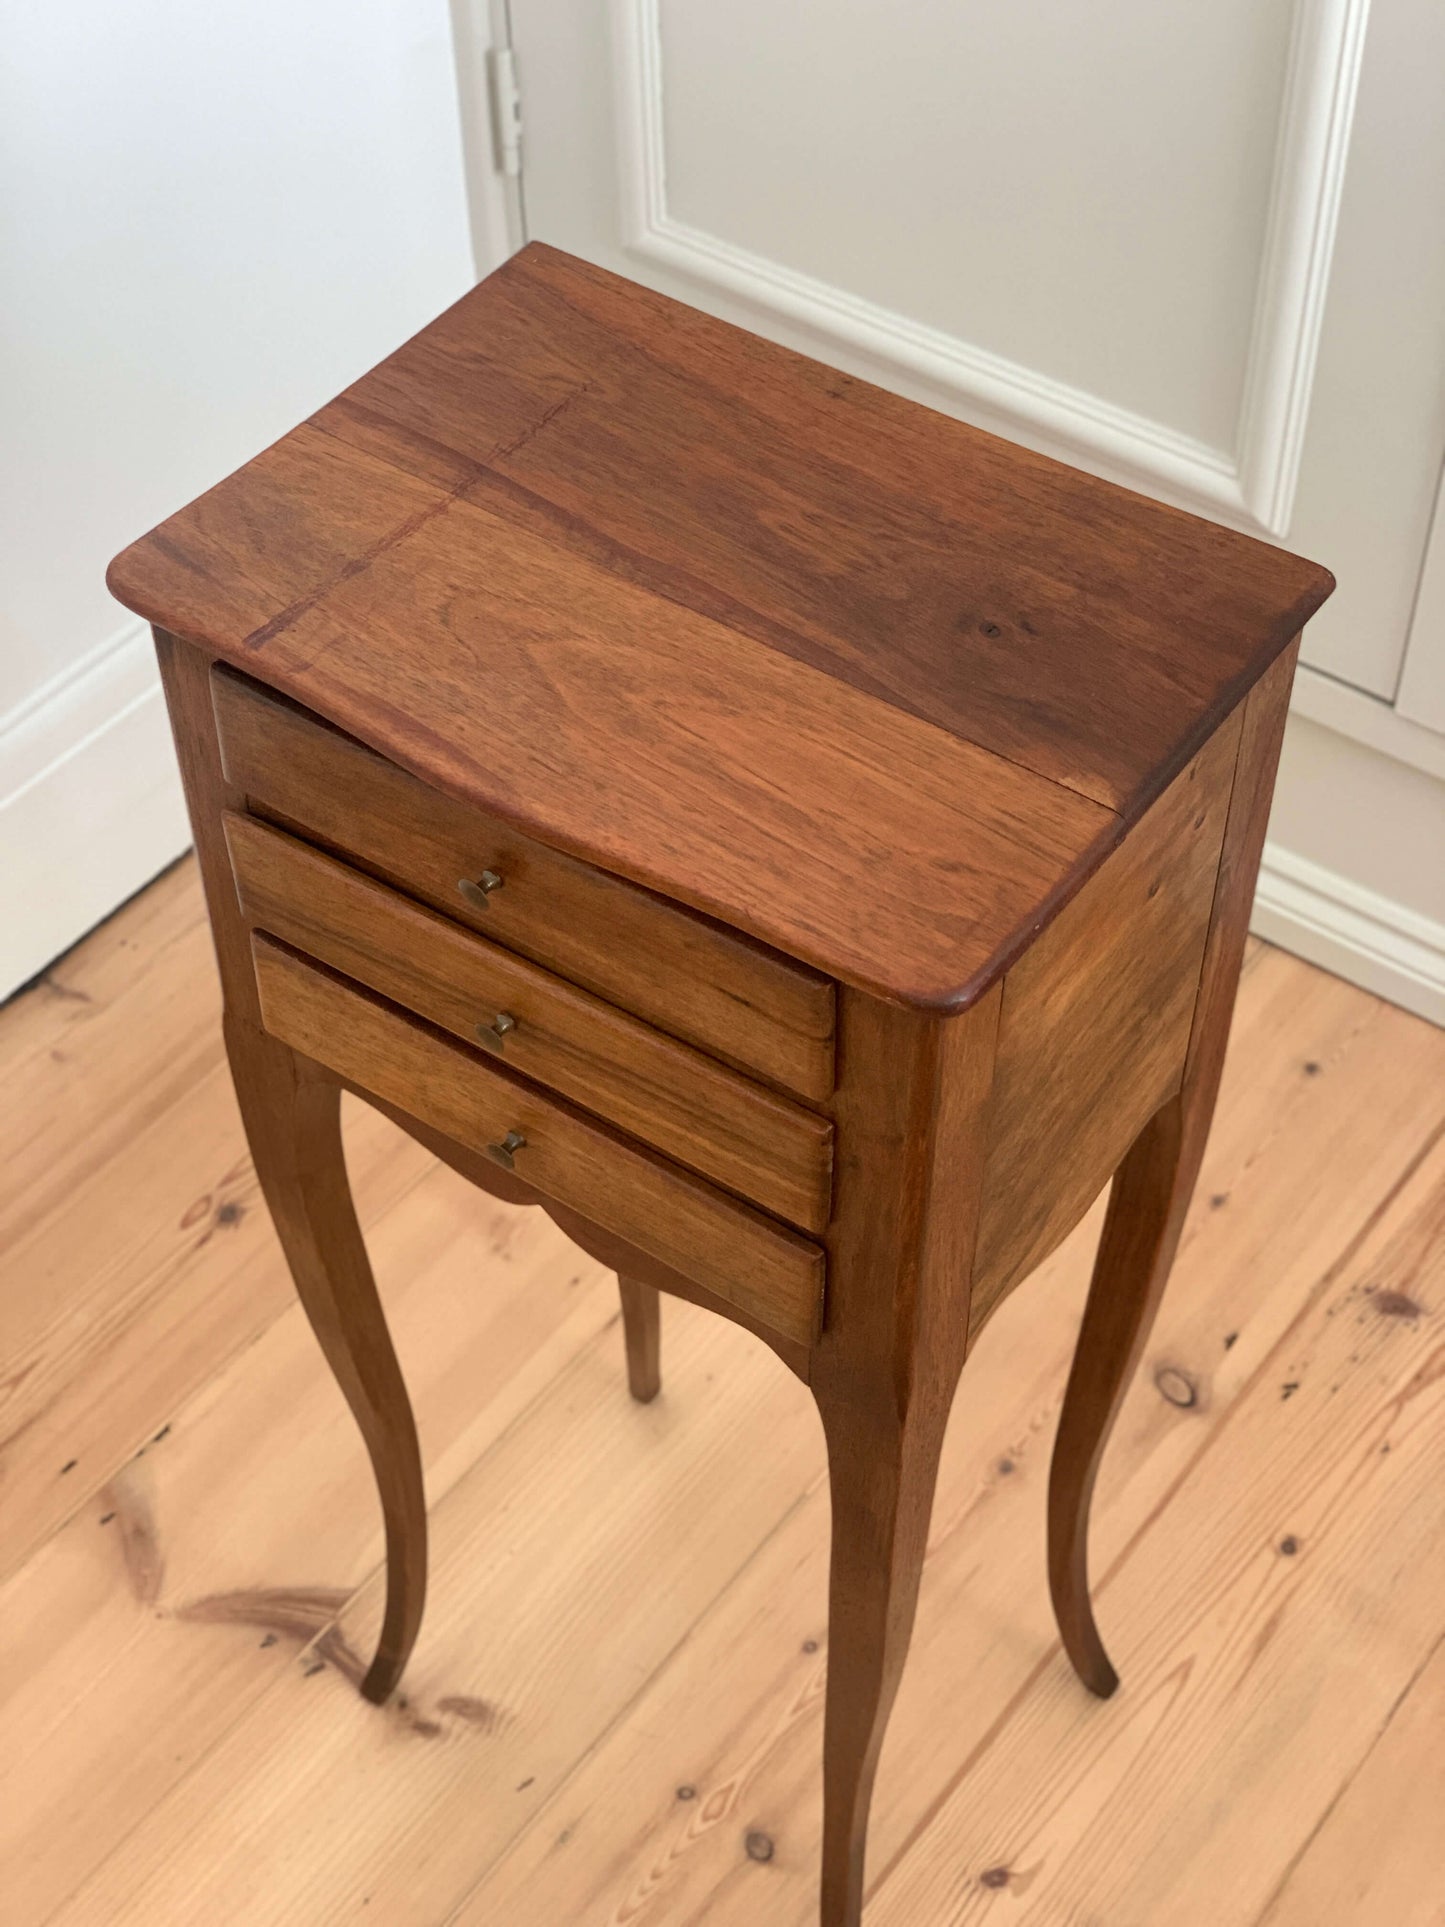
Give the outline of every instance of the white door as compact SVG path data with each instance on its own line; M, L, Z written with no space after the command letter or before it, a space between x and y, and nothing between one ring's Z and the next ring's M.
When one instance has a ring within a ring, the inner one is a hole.
M1436 739L1394 711L1445 443L1445 9L1432 1L1213 0L1210 5L1060 0L728 0L512 0L513 45L522 98L526 231L1018 440L1318 557L1337 572L1339 593L1310 628L1298 709L1351 736L1348 811L1353 886L1380 895L1358 828L1388 790L1387 881L1445 929L1445 860L1430 864L1439 786L1419 773ZM1311 826L1291 877L1316 886L1334 847L1311 773L1298 812ZM1372 756L1405 760L1424 786L1401 826L1398 784L1375 780L1354 751L1373 738ZM1369 982L1432 1012L1445 991L1445 942L1439 985L1404 992L1375 972Z

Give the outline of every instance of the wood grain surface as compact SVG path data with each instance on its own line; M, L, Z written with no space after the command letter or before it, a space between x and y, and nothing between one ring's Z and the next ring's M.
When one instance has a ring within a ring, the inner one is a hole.
M475 1046L481 1040L509 1067L570 1098L668 1155L805 1229L822 1230L830 1214L832 1123L713 1062L536 966L381 887L365 876L253 818L232 814L225 823L243 911L254 925Z
M824 1261L820 1248L601 1126L517 1077L304 961L262 935L253 941L262 1015L267 1032L345 1078L480 1151L503 1142L512 1131L524 1137L515 1166L525 1181L731 1300L793 1339L814 1337L822 1316Z
M970 1322L973 1339L1012 1285L1032 1270L1080 1219L1153 1113L1178 1086L1184 1069L1234 774L1241 719L1235 715L1215 736L1005 979L989 1136L989 1149Z
M744 1331L673 1301L664 1307L664 1388L649 1406L628 1399L614 1281L535 1212L510 1209L467 1186L372 1111L345 1099L347 1150L383 1298L416 1404L432 1501L437 1570L404 1706L366 1707L353 1687L380 1614L380 1521L353 1425L306 1325L257 1194L223 1064L205 913L187 862L0 1012L0 1191L6 1578L0 1592L0 1891L15 1927L397 1919L486 1927L515 1920L804 1927L816 1905L828 1524L822 1440L807 1391ZM914 1640L874 1798L870 1919L942 1927L1007 1918L1149 1927L1435 1927L1445 1874L1440 1831L1441 1365L1443 1034L1275 951L1256 947L1243 978L1218 1116L1169 1292L1117 1427L1094 1508L1101 1616L1125 1682L1108 1704L1081 1691L1059 1651L1044 1586L1043 1517L1049 1446L1088 1279L1097 1214L997 1313L973 1356L945 1446Z
M931 1020L845 991L840 1014L842 1077L838 1097L838 1209L828 1235L829 1296L826 1321L809 1377L827 1442L831 1509L824 1762L825 1809L819 1917L824 1927L857 1927L862 1915L869 1816L880 1758L912 1635L943 1443L967 1347L969 1280L976 1242L1002 986L962 1016Z
M223 816L241 800L227 785L215 735L210 663L203 654L166 636L157 635L158 664L185 792L221 984L226 1052L253 1168L303 1308L365 1443L381 1504L388 1564L387 1596L374 1656L358 1682L365 1696L380 1703L391 1692L406 1664L421 1621L427 1576L427 1500L416 1424L351 1195L341 1136L339 1090L315 1066L263 1031L249 931L240 913L223 831Z
M1105 1697L1117 1687L1117 1676L1096 1627L1088 1576L1089 1513L1095 1481L1116 1416L1166 1289L1213 1120L1279 755L1282 747L1297 645L1275 661L1246 699L1234 739L1237 749L1215 882L1180 1086L1140 1130L1114 1180L1056 1440L1049 1491L1049 1563L1051 1591L1066 1651L1089 1687Z
M449 1168L505 1204L542 1210L571 1244L619 1280L626 1340L632 1348L636 1288L645 1288L701 1308L734 1323L763 1342L803 1384L808 1384L813 1342L791 1337L732 1298L712 1289L529 1184L481 1151L420 1120L416 1115L343 1081L343 1087L393 1122Z
M948 1006L970 1002L1125 827L1110 810L690 611L683 611L526 531L507 530L490 508L456 500L412 530L295 617L286 634L336 680L316 709L359 737L373 702L397 718L396 693L414 682L434 708L425 760L399 727L378 746L464 803L519 826L533 838L683 902L834 976L903 1001ZM297 697L308 693L269 652L245 652L245 665ZM294 512L258 473L246 525ZM309 513L325 520L324 498Z
M534 244L332 405L115 561L110 581L127 605L258 675L448 793L885 998L953 1009L976 998L1197 750L1329 591L1328 573L1275 549L1107 485L847 378Z
M627 1009L814 1100L826 1099L833 1087L834 984L814 971L525 837L504 822L456 803L255 685L222 671L213 680L216 722L223 763L235 788L254 804L444 912ZM457 885L489 868L504 880L479 909Z

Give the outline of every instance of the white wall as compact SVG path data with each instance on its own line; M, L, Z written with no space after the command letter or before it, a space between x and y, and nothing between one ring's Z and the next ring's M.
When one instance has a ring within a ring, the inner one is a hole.
M1360 741L1348 709L1337 716L1338 728L1328 727L1296 711L1289 720L1252 922L1255 932L1439 1024L1445 1024L1445 780Z
M102 574L112 553L277 437L454 299L475 279L448 0L10 0L0 61L0 996L26 979L188 843L146 632L107 597Z

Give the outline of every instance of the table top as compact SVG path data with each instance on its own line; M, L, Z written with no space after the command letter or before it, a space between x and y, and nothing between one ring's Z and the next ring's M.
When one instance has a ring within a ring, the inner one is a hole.
M443 790L497 812L559 847L691 905L860 987L908 1004L957 1009L977 997L1089 875L1331 591L1329 572L1285 552L1088 476L828 368L550 248L534 243L310 420L117 557L107 579L122 603L288 694Z

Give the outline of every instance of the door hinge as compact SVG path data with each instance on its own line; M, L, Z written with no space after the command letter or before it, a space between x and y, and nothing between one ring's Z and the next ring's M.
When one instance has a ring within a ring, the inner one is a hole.
M489 51L489 64L497 166L504 175L515 178L521 174L522 152L521 98L517 83L515 59L511 47L500 46Z

